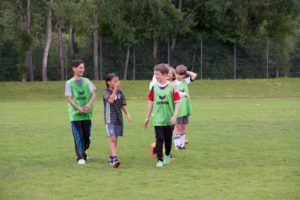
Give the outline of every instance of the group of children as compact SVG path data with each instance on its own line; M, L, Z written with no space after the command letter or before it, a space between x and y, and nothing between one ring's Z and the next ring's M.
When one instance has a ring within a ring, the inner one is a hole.
M189 71L184 65L177 66L176 69L166 64L162 63L154 66L154 76L149 88L150 90L148 97L148 108L143 127L147 128L151 114L153 119L152 124L154 125L156 142L154 151L158 160L155 167L163 167L163 165L170 163L171 157L172 137L174 132L174 143L176 149L184 149L186 141L185 127L188 122L188 116L192 114L188 86L198 75ZM93 104L96 98L96 88L90 80L83 77L84 71L84 64L82 60L73 60L71 64L74 75L71 79L66 82L65 89L65 95L68 101L69 118L70 118L78 164L84 165L88 158L87 153L90 143L91 121L93 109ZM120 89L120 81L118 76L113 73L109 73L105 76L106 88L102 91L104 107L104 120L108 138L110 153L108 162L111 167L117 168L121 165L117 157L117 145L118 137L123 135L123 121L122 110L130 123L131 117L127 109L125 96ZM163 152L163 145L166 150Z

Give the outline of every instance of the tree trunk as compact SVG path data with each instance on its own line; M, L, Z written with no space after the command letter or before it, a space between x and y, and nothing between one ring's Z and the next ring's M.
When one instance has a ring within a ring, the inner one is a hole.
M154 39L153 50L153 61L155 66L157 63L157 59L158 47L158 43L157 39Z
M276 68L276 78L279 78L279 65L277 63Z
M60 66L60 80L65 80L64 75L65 75L64 68L64 62L63 47L62 38L61 25L59 22L57 25L57 42L59 54Z
M130 47L128 47L127 50L126 55L126 59L124 69L123 80L127 80L128 65L129 63L130 51Z
M103 56L102 47L103 47L102 42L102 37L100 34L99 41L99 52L100 56L99 54L100 58L100 80L102 80L103 76L103 59L102 54Z
M74 33L73 24L70 24L70 30L69 28L70 34L70 58L73 59L74 51Z
M97 21L98 16L97 9L97 5L96 0L94 0L93 17L93 26L94 42L94 80L99 80L98 65L98 44L99 40L98 33L98 19Z
M34 76L32 62L32 45L31 45L27 53L26 52L27 57L26 58L26 62L29 68L30 81L34 81ZM31 0L27 0L27 9L26 13L27 17L26 30L29 35L31 31L30 32L31 20Z
M171 39L172 43L171 41L171 51L175 49L176 43L176 34L174 34ZM182 5L182 0L179 0L178 3L178 9L181 13Z
M52 11L50 7L49 6L49 10L47 18L47 36L45 45L43 54L42 67L42 79L43 81L47 81L48 80L47 73L47 68L48 56L51 42L52 36L52 23L51 19L52 15ZM50 0L50 4L54 3L53 2L53 0Z

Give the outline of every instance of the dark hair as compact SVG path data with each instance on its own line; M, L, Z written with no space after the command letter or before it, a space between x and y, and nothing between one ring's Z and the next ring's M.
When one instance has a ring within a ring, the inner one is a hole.
M169 70L168 66L166 64L162 63L155 65L154 70L154 71L158 71L162 73L160 74L168 74Z
M176 68L176 73L180 75L186 75L187 69L187 67L183 65L178 65Z
M108 85L108 81L110 81L115 77L119 77L114 73L108 73L107 75L106 73L105 80L106 85L107 89L109 86Z
M81 60L72 60L71 63L71 67L74 68L78 67L79 65L85 63Z

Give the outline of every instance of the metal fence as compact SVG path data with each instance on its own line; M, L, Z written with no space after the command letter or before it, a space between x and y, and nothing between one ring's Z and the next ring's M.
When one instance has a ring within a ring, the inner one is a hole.
M231 79L270 78L287 76L288 77L300 77L300 38L287 38L283 39L271 38L255 38L241 44L225 44L205 39L192 41L190 40L178 38L174 45L173 41L159 42L156 61L154 63L153 48L153 42L145 42L130 48L130 52L127 76L128 80L143 79L150 79L153 74L153 66L157 63L168 63L173 66L183 64L187 66L189 70L197 72L199 79ZM123 78L127 47L112 39L104 38L101 42L99 53L99 76L101 80L107 72L114 71ZM74 57L84 59L86 67L86 76L93 79L93 46L92 42L78 43L78 50ZM49 80L59 80L59 56L56 45L55 36L50 51L48 65L48 72ZM10 60L2 56L0 62L2 63L0 80L10 80L10 74L14 73L17 61ZM42 45L33 49L33 60L35 76L35 80L40 80L42 52ZM72 75L69 63L70 58L68 54L69 43L66 39L64 43L65 55L65 68L66 78L70 78Z

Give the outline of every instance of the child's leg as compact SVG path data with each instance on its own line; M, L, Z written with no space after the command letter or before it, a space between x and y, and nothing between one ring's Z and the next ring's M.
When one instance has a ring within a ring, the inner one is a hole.
M156 150L157 158L159 161L163 161L163 148L164 136L163 127L157 126L153 127L155 128L156 142Z
M82 121L72 121L71 123L72 129L74 140L76 156L77 156L77 160L83 159L86 160L86 157L84 145L84 133L82 123Z
M117 145L117 138L114 134L113 136L111 136L107 139L109 140L110 156L112 157L116 157L117 155L116 147Z
M180 139L181 141L180 140L181 146L182 147L184 148L185 146L186 135L185 130L186 124L185 124L180 125L183 126L181 128L182 132L181 130L181 135Z
M178 129L178 125L176 125L174 129L174 142L175 148L178 148L180 145L180 133Z
M91 127L91 120L84 120L82 124L83 124L84 138L84 149L85 151L89 148L90 144Z
M165 143L165 154L166 156L170 156L172 143L172 128L171 126L167 126L165 127L164 127Z

